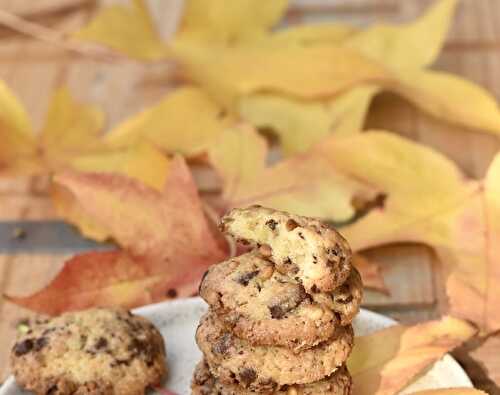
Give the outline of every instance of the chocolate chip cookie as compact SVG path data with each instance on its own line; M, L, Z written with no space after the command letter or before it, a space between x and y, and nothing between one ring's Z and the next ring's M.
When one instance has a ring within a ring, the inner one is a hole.
M351 395L352 379L346 368L342 366L331 375L323 380L311 384L293 385L288 385L263 393L269 395L299 395ZM192 395L255 395L255 392L236 385L227 385L222 384L216 379L212 375L205 361L201 361L197 366L195 370L192 385Z
M196 341L204 355L211 372L222 384L228 384L239 385L244 388L255 391L272 391L285 385L298 384L306 384L321 380L330 375L344 363L350 352L353 342L353 332L351 326L337 326L334 333L330 339L312 348L305 350L298 354L287 348L274 346L253 346L246 341L237 337L226 328L222 321L218 320L214 312L210 312L202 318L196 334Z
M250 252L211 267L200 286L200 294L218 316L232 331L238 337L243 338L253 345L269 345L284 346L292 349L296 352L312 347L326 340L333 335L336 325L348 325L359 308L362 290L358 273L354 270L344 285L332 293L309 296L299 282L277 271L272 263L264 259L257 254ZM313 301L315 296L321 303Z
M231 235L241 242L259 247L259 251L264 257L268 257L273 261L280 272L285 273L301 282L307 293L322 292L330 292L344 283L351 271L351 250L345 239L335 230L319 220L278 211L258 206L252 206L248 208L239 208L231 210L221 221L221 231Z
M163 340L159 332L148 320L120 309L92 309L87 311L68 313L51 319L43 320L31 327L29 331L18 339L12 349L10 358L12 370L17 382L20 386L37 394L102 394L127 395L144 394L146 388L159 385L166 372L165 350Z

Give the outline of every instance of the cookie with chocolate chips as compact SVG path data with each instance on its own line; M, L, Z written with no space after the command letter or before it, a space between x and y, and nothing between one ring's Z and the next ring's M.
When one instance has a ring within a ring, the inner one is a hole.
M295 215L258 206L234 209L224 216L221 222L221 230L240 241L257 247L262 256L268 257L275 263L278 270L301 282L307 293L320 292L330 292L344 283L351 272L351 250L345 239L334 229L317 219Z
M253 346L246 341L237 337L218 319L214 313L210 312L202 318L196 334L196 342L203 353L212 375L222 384L237 385L245 389L261 392L272 392L286 385L299 384L306 384L321 380L335 372L347 359L353 344L353 332L351 326L337 326L332 336L327 340L298 354L287 348L275 346Z
M286 385L273 391L260 393L268 395L291 395L295 394L308 395L351 395L352 379L345 366L342 366L331 375L315 383L298 385ZM255 395L256 392L234 385L229 384L223 385L212 375L204 359L196 366L191 387L193 395Z
M145 393L146 388L158 385L166 374L166 363L164 343L160 333L148 320L120 309L92 309L86 311L69 313L34 324L27 333L19 337L12 349L10 359L12 371L19 386L38 394L106 394L137 395Z
M355 270L342 287L341 292L337 293L308 295L298 281L277 271L272 263L255 253L250 252L211 267L201 283L200 294L217 315L236 336L244 339L253 345L270 345L287 347L299 352L325 341L333 335L336 325L348 325L359 308L361 287L358 283L359 275ZM313 298L317 298L321 303L315 302Z

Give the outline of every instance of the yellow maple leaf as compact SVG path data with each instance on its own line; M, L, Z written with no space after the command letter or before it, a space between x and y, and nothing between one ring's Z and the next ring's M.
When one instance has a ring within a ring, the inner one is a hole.
M106 149L100 138L100 134L103 124L103 114L95 107L78 102L72 97L67 89L61 88L55 92L50 103L45 123L39 136L35 135L22 106L2 82L0 88L0 100L2 104L2 109L0 113L0 131L2 139L2 146L0 150L0 163L2 163L2 172L9 175L18 174L28 175L54 171L66 167L78 155L94 152L100 152Z
M475 335L477 330L467 322L451 317L444 317L440 320L427 322L411 326L397 325L356 339L356 345L347 363L353 377L354 387L354 395L394 395L411 383L415 378L450 351Z
M172 46L173 52L185 67L187 74L223 103L228 104L234 103L238 97L262 91L279 92L306 99L331 97L360 83L381 80L391 78L384 67L349 49L332 45L317 45L309 47L297 46L286 46L279 49L262 45L258 46L229 48L202 46L187 43L177 43Z
M74 38L95 42L107 46L123 53L131 57L149 61L162 59L166 57L168 53L168 49L155 29L153 22L144 0L132 0L132 4L128 6L118 4L107 7L100 11L98 15L86 26L74 34Z
M233 0L229 2L222 0L213 0L208 2L203 0L185 0L184 11L179 30L176 35L176 40L183 40L230 45L241 42L257 40L266 34L268 30L281 19L288 5L288 0L278 0L262 2L256 2L252 0Z
M396 242L418 242L433 246L449 274L447 287L452 313L476 322L486 333L500 328L500 316L497 308L500 292L494 284L498 279L497 261L500 254L498 248L500 237L500 176L500 155L494 160L485 179L480 181L468 179L453 162L431 149L389 133L381 132L368 132L343 139L330 139L318 147L319 154L329 158L337 172L356 181L376 189L387 196L382 207L375 208L357 222L341 229L355 251L379 245Z
M354 210L350 202L354 194L370 194L370 188L364 187L336 172L328 158L315 152L295 156L267 167L268 151L266 141L248 126L226 130L209 150L209 159L223 181L223 198L226 209L232 207L259 204L304 215L315 216L343 222L353 217Z
M361 131L372 98L378 91L377 87L369 85L361 85L351 89L335 98L321 101L311 101L299 100L273 94L254 94L242 97L239 102L239 112L244 120L259 128L269 128L279 136L284 153L288 155L306 151L325 138L331 133L340 136L347 135Z
M231 120L224 109L211 99L205 92L193 86L185 86L174 91L156 105L126 120L106 134L104 139L110 147L119 148L132 146L141 141L147 141L168 152L189 155L195 155L205 151L215 138L230 124Z
M359 30L354 27L349 25L343 24L317 23L313 24L307 24L292 26L282 29L268 35L264 39L271 45L300 45L305 46L331 43L339 43L350 37Z
M412 22L400 25L394 25L384 24L376 25L358 33L348 36L344 43L344 45L357 51L368 57L378 61L398 70L415 69L430 65L435 61L442 48L451 23L457 0L440 0L423 15Z

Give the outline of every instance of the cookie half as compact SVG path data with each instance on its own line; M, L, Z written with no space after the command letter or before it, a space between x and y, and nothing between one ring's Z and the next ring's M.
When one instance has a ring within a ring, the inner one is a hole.
M320 381L310 384L285 386L280 388L266 392L261 392L261 394L272 395L299 395L351 395L352 379L346 367L343 365L328 377ZM255 392L237 385L231 384L223 384L212 375L204 359L196 366L192 383L192 395L255 395Z
M245 339L254 345L271 345L288 347L297 352L314 346L330 338L338 325L348 325L359 308L363 286L358 282L359 274L354 271L338 292L312 296L307 294L299 282L277 271L272 263L253 253L247 253L211 267L201 283L200 294L218 316L229 327L236 336ZM315 296L321 303L313 301Z
M202 319L196 334L196 341L204 355L211 372L221 383L239 385L250 390L262 392L274 390L285 385L310 383L321 380L330 375L345 362L352 348L353 342L353 332L351 326L338 326L330 339L312 348L305 350L298 354L285 347L267 346L253 346L246 341L237 337L229 331L213 312L209 312Z
M232 209L221 221L221 230L243 243L260 246L259 251L264 256L268 256L275 263L278 270L300 281L308 293L319 292L330 292L344 283L351 271L351 250L346 240L334 229L317 219L299 216L258 206L243 208Z
M38 394L109 394L132 395L144 394L146 388L159 385L166 374L165 347L160 333L148 320L119 309L93 309L81 312L69 313L47 320L41 320L16 342L12 349L10 359L12 371L19 386Z

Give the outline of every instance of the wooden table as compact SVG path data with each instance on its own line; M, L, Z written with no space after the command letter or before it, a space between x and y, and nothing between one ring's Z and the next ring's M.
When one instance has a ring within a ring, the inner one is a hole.
M24 103L37 129L42 125L51 91L61 84L68 85L77 98L97 104L106 111L111 126L128 115L156 101L166 93L175 81L175 76L166 65L144 65L125 60L114 63L105 63L75 56L61 49L14 33L6 28L0 31L0 78L4 79ZM368 292L364 306L410 323L439 316L446 308L440 268L431 249L416 245L399 245L368 251L367 255L384 263L385 278L391 292L389 296ZM435 67L465 76L487 88L500 100L500 0L462 0L451 34ZM434 147L451 157L471 176L481 177L500 145L499 139L465 130L459 134L444 124L423 115L406 102L390 95L382 95L376 99L368 120L368 127L383 127ZM91 248L91 244L80 241L67 230L58 245L34 251L24 251L22 240L10 251L0 251L0 291L13 294L27 294L42 287L57 273L65 259L76 249ZM401 21L412 19L432 2L427 0L295 0L288 14L289 22L331 18L363 25L381 20ZM0 233L6 242L5 224L9 221L56 220L47 192L47 179L0 179ZM40 0L35 3L28 0L0 0L0 8L64 31L76 29L87 21L95 10L97 2L89 0ZM493 381L500 383L500 339L493 338L489 349L479 357L484 361L489 361L494 368L487 373L482 366L467 359L464 353L456 354L476 384L492 393L500 393ZM31 314L0 299L0 349L7 350L12 342L18 322ZM180 1L150 0L155 19L162 21L161 30L166 39L173 30L180 10ZM0 354L0 381L6 377L8 352ZM47 232L57 232L61 224L47 224ZM24 245L29 245L33 236L28 231Z

